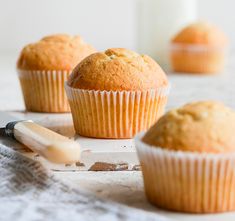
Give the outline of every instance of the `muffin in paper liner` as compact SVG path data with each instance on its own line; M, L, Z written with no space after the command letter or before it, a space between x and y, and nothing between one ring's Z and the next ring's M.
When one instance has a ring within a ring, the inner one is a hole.
M158 118L163 114L169 92L170 86L164 87L158 89L143 91L110 91L88 90L73 88L65 84L67 94L71 109L75 129L78 134L83 136L99 138L132 138L137 133L148 128L157 121Z
M150 202L158 207L175 211L193 213L215 213L235 210L235 153L229 154L219 154L203 153L176 151L164 149L159 147L153 147L142 142L143 133L139 133L135 138L135 142L138 155L141 165L143 174L145 190L147 197Z
M57 70L49 71L35 71L17 70L22 90L25 104L27 111L55 113L70 112L70 109L64 88L64 84L67 80L70 71L55 71Z
M222 47L216 47L203 45L183 44L172 43L170 47L170 56L172 69L177 72L196 73L206 73L210 74L217 73L223 71L225 64L225 59L227 52L226 48Z

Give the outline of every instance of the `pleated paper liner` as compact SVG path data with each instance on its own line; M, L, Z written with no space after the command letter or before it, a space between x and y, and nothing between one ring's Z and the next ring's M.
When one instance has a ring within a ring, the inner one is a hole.
M70 108L68 102L64 87L64 84L67 80L70 71L30 71L18 70L18 74L23 94L25 105L27 111L55 113L70 112Z
M169 91L169 87L160 88L155 90L142 91L101 91L77 89L72 88L65 84L67 94L72 112L75 129L77 133L83 136L102 138L131 138L140 131L145 130L155 123L159 117L163 114Z
M143 132L135 137L135 142L142 169L146 194L149 201L158 207L181 212L196 213L215 213L235 210L235 154L214 154L198 153L168 150L156 147L152 147L142 142Z
M224 47L211 47L202 45L178 44L171 44L170 48L170 52L171 64L173 70L177 72L198 73L206 73L210 74L217 73L223 71L225 64L225 58L227 53L227 49Z

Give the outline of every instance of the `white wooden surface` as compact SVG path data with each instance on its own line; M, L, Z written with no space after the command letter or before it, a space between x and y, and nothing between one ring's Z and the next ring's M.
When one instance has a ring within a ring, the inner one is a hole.
M194 215L169 212L157 209L149 204L145 197L141 173L140 171L101 172L81 171L75 171L71 165L64 166L66 171L61 170L55 171L61 178L71 182L71 185L78 185L93 192L101 197L110 199L130 206L160 213L177 220L214 221L225 219L226 221L235 220L235 213L216 214L208 215ZM200 76L178 75L169 74L169 78L172 84L172 89L168 104L167 109L178 106L190 101L197 100L213 99L222 101L234 108L235 108L235 66L230 62L225 74L216 76ZM69 114L55 115L25 113L21 94L17 77L15 71L15 57L5 57L0 59L0 110L9 111L20 117L22 116L35 119L50 127L55 130L68 136L73 136L74 132L72 125L71 117ZM126 145L126 142L132 144L131 140L117 141L119 146ZM15 145L21 150L21 145ZM4 139L0 142L6 142Z

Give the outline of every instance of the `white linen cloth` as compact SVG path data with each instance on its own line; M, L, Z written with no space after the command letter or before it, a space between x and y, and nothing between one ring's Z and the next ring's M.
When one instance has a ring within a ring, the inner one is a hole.
M61 221L76 221L80 220L85 221L100 221L115 221L119 220L126 221L167 221L168 219L157 214L151 213L136 209L131 208L123 205L106 200L101 199L87 192L78 188L73 188L69 186L69 184L62 182L53 174L49 171L43 168L41 164L26 157L8 147L0 144L0 220L14 221L18 220L27 221L52 220Z

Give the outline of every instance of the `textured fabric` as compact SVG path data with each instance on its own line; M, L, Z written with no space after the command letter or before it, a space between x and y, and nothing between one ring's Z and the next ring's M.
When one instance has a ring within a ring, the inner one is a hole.
M42 167L40 163L34 161L23 156L17 152L0 144L0 220L21 220L26 221L37 220L52 220L61 221L68 220L72 221L75 220L90 221L96 220L113 221L120 220L124 221L135 220L143 220L150 221L152 220L163 221L169 220L156 214L150 213L135 209L112 202L100 199L93 195L82 190L70 188L69 185L60 181L49 171Z

